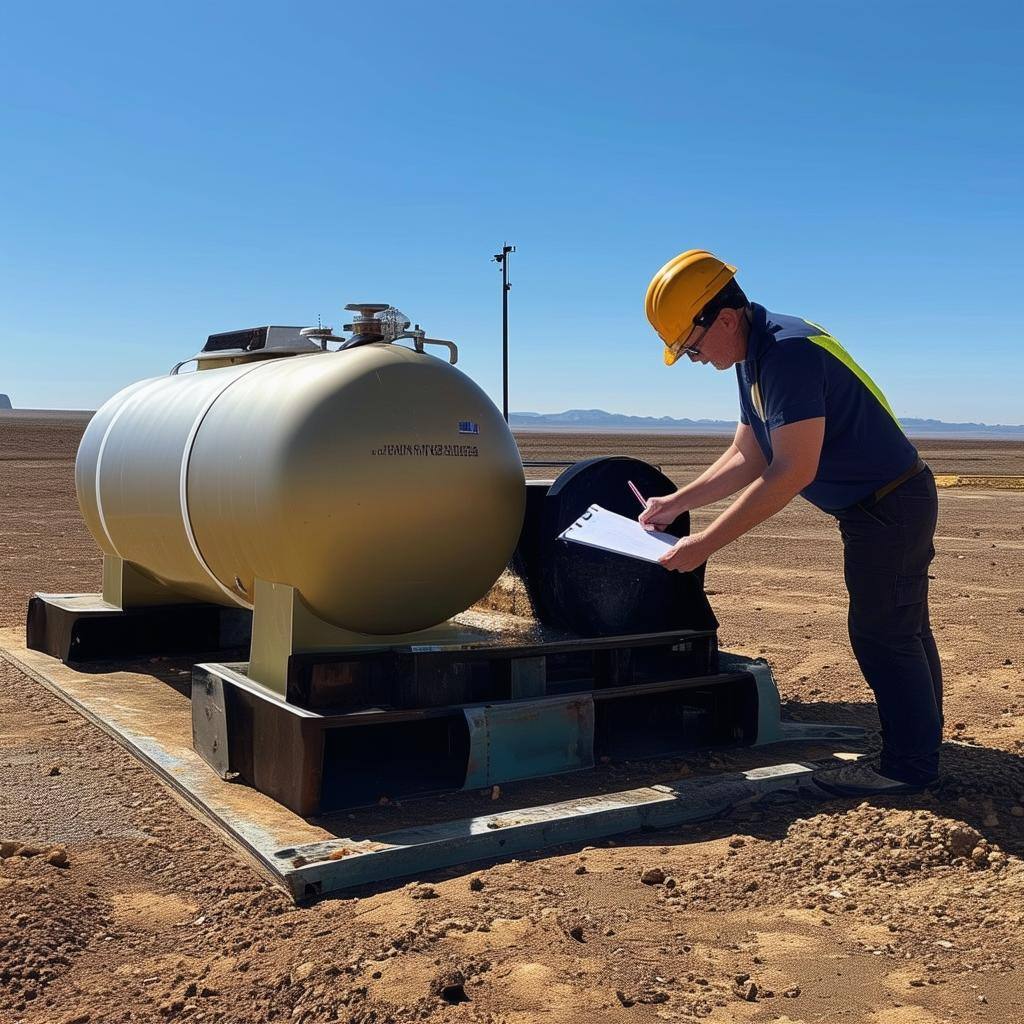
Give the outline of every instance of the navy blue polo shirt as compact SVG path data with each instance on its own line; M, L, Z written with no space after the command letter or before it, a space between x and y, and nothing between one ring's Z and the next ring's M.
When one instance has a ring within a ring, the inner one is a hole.
M858 503L911 468L919 456L916 449L907 438L881 391L833 337L820 327L802 319L770 312L754 303L746 359L737 365L742 423L750 425L769 464L772 460L771 432L782 425L825 416L825 431L821 456L815 480L801 492L809 502L830 513Z

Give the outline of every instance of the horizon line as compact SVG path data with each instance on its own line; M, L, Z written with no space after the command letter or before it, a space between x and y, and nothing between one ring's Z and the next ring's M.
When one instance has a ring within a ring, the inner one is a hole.
M516 417L544 419L548 417L557 417L573 412L587 412L641 421L653 421L634 428L655 431L660 429L671 430L674 424L691 433L699 433L701 428L734 428L738 420L703 417L698 419L616 413L611 413L601 409L568 409L558 413L540 413L532 411L509 411L509 426L523 428L524 424L512 424L512 420ZM901 417L899 421L920 424L934 424L935 428L924 433L938 434L943 433L948 437L955 438L957 428L974 428L989 431L1011 431L1024 433L1024 424L990 424L979 421L946 421L930 417ZM72 417L92 417L97 410L61 408L13 408L0 410L0 417L11 415L30 417L34 415L49 417L62 415ZM592 423L579 422L555 424L537 424L542 427L584 430L589 429L603 430L605 425ZM942 431L942 427L948 427L950 431Z

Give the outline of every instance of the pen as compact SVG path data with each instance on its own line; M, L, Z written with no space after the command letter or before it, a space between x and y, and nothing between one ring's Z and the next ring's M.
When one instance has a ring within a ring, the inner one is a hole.
M648 503L639 490L632 481L627 480L627 484L642 506L646 509Z

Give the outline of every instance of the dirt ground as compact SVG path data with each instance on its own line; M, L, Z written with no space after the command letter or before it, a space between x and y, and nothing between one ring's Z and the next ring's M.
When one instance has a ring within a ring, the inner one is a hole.
M160 1021L545 1022L690 1020L926 1024L936 1021L1021 1021L1024 1008L1024 492L962 488L942 492L931 605L946 676L946 779L934 795L889 800L781 803L748 808L723 821L428 877L299 908L240 859L116 744L18 671L0 664L0 1022ZM791 717L860 724L877 721L846 641L839 541L832 521L800 501L710 564L706 585L721 623L722 646L770 658ZM31 591L98 590L101 560L78 515L73 483L73 454L84 419L0 416L0 625L20 624ZM724 440L678 436L523 434L519 439L526 459L569 459L613 451L639 455L681 480L713 459ZM921 446L937 473L1024 474L1024 444L938 440ZM488 796L479 795L481 812L496 809Z

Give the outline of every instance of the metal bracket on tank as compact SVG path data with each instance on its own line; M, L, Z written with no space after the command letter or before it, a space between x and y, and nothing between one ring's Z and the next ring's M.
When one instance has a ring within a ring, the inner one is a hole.
M465 642L465 631L446 623L413 633L380 636L358 633L335 626L314 614L294 587L257 578L254 583L254 600L249 669L248 676L283 699L287 698L289 669L291 656L299 653L330 652L345 650L388 649L402 643L429 644Z
M298 650L330 650L359 643L359 635L321 620L311 612L296 589L284 584L267 582L257 578L254 582L253 624L250 657L250 676L284 699L287 691L288 658Z
M102 585L102 599L109 604L122 609L126 609L176 603L183 603L187 600L146 575L132 564L116 556L104 553L103 558Z
M395 341L407 338L413 340L414 347L417 352L423 353L425 345L435 345L445 347L449 350L449 364L456 365L458 358L458 349L455 343L447 340L427 338L417 324L414 329L399 334Z

